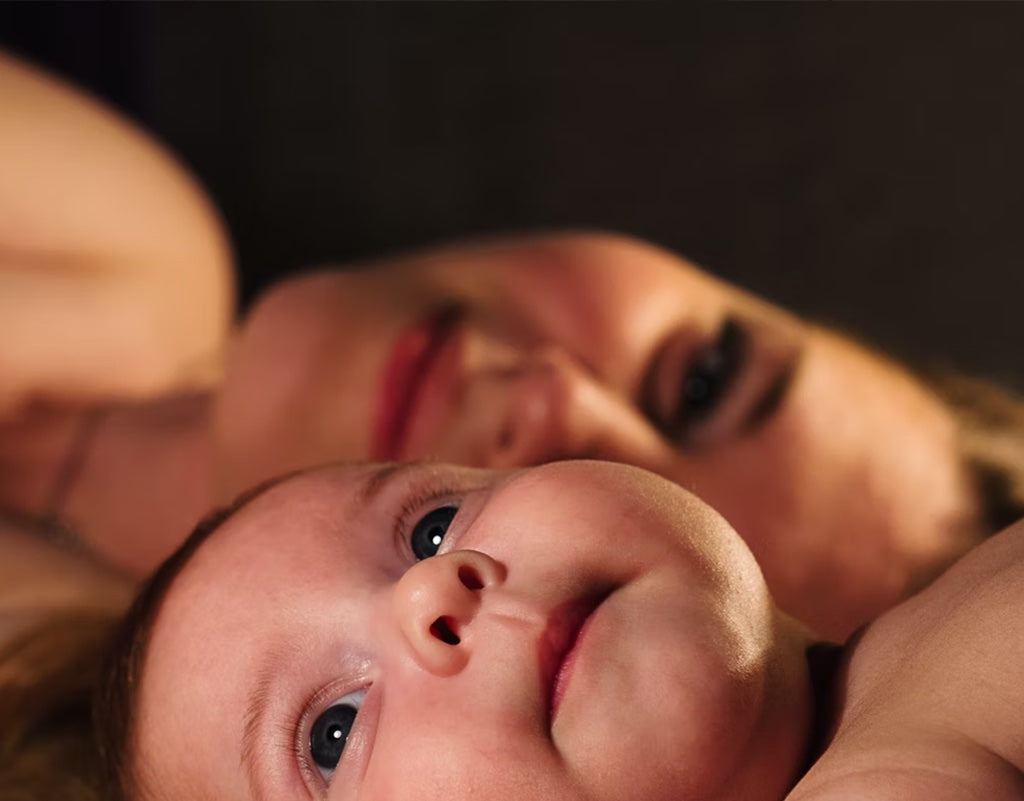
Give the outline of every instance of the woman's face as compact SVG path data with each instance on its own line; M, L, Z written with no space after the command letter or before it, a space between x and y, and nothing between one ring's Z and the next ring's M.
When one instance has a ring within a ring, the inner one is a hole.
M809 720L809 688L802 635L776 614L752 555L722 519L694 496L653 474L616 464L574 460L512 474L432 465L327 468L274 485L233 515L200 547L170 587L151 633L138 703L134 759L144 797L242 799L563 799L594 801L775 798L784 795L804 754Z
M748 541L782 607L837 638L896 601L969 546L975 510L957 459L955 422L947 408L902 369L830 332L814 327L708 276L675 256L647 245L617 237L565 235L487 242L435 250L353 272L325 271L283 283L270 291L249 315L232 358L217 415L217 435L227 489L234 492L278 472L339 459L436 459L468 465L508 467L573 457L600 458L642 466L687 487L721 512Z

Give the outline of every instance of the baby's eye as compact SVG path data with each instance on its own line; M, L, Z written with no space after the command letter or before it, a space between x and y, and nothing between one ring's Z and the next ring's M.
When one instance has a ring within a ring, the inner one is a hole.
M419 561L436 555L447 531L458 510L458 506L444 506L433 510L420 519L413 527L410 534L410 544L413 554Z
M365 688L345 695L320 715L313 724L310 733L310 753L325 781L329 781L342 756L350 732L366 694Z

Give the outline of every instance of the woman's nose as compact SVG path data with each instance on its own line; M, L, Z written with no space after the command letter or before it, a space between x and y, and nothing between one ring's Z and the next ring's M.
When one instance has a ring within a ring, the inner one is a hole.
M487 555L477 551L463 550L428 558L413 565L397 583L394 596L395 609L400 629L416 660L424 669L441 676L453 675L467 665L472 649L472 626L486 591L505 582L505 567Z
M502 375L502 418L484 455L485 464L494 467L511 467L538 464L563 458L599 458L630 463L655 469L671 456L671 450L631 399L609 387L563 350L546 347Z

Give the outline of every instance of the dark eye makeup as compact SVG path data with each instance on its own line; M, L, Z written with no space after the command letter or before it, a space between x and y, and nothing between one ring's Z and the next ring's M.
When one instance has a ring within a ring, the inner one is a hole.
M654 397L648 404L652 418L671 440L684 444L693 440L695 436L723 405L748 360L750 349L749 334L736 318L728 317L722 324L714 340L694 352L683 365L664 364L672 349L667 348L656 358L653 382L664 381L657 373L664 371L680 371L674 388L662 393L662 398ZM658 395L656 386L651 394Z
M710 346L698 351L690 365L681 385L679 401L676 411L675 427L682 428L698 424L712 415L732 386L747 353L747 334L735 319L726 319L716 339Z

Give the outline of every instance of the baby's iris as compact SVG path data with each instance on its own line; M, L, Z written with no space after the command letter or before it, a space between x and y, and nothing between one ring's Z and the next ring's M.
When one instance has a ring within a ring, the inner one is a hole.
M359 709L366 695L366 690L358 690L344 696L320 715L313 724L310 733L310 754L325 780L329 780L341 758Z
M447 531L458 510L457 506L445 506L433 510L425 515L413 528L410 534L410 544L413 554L419 561L436 555Z

